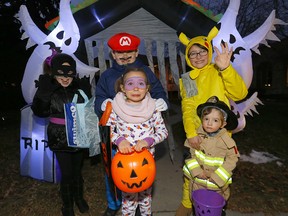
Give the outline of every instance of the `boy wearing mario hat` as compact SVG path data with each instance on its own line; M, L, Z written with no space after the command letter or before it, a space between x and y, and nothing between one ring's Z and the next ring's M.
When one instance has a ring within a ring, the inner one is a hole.
M140 44L140 40L137 36L126 33L120 33L111 37L108 41L108 46L112 49L111 53L113 58L116 62L117 64L122 65L127 65L131 64L135 62L138 55L138 47Z
M120 33L111 37L108 42L108 46L114 51L118 52L133 51L137 51L140 44L140 40L137 36L129 34L130 33Z
M106 108L107 101L112 101L116 94L115 89L115 84L116 80L122 76L125 71L127 67L134 67L143 68L146 74L151 87L150 91L151 97L155 99L156 104L156 108L160 111L164 111L168 109L168 100L165 93L164 89L159 80L147 65L144 64L141 60L137 58L139 53L138 48L140 44L140 38L134 35L125 32L121 32L112 36L107 43L111 50L111 55L113 59L112 66L102 73L97 83L96 87L95 96L96 96L95 103L95 111L100 119ZM108 176L105 177L106 185L106 194L108 203L108 207L105 211L104 216L111 216L115 215L121 206L121 194L119 191L117 194L117 199L110 188ZM112 149L112 155L116 154L116 150Z

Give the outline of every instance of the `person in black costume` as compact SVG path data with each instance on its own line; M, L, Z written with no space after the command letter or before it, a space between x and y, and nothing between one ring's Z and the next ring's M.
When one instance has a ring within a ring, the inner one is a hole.
M45 62L46 66L50 66L50 73L45 73L39 76L39 80L36 83L37 90L33 99L31 109L36 116L43 117L49 117L49 122L47 130L48 141L48 145L51 151L55 153L60 167L61 173L60 192L63 203L62 208L62 216L74 216L74 201L81 213L88 212L89 207L83 196L83 180L81 172L84 155L84 150L75 148L68 147L66 135L65 123L64 104L72 102L73 96L78 93L78 99L77 103L85 102L78 90L78 89L82 89L90 99L91 95L91 87L89 82L89 78L85 77L81 79L77 78L76 67L76 62L69 54L60 53L53 56L50 60Z

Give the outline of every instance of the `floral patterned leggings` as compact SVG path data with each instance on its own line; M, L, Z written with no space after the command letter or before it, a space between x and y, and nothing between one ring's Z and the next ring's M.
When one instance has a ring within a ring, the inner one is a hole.
M139 205L141 216L151 216L152 212L151 206L152 202L152 198L151 194L152 190L152 187L149 187L149 188L141 192L137 193L128 193L122 192L122 215L125 216L133 216L135 215L137 206Z

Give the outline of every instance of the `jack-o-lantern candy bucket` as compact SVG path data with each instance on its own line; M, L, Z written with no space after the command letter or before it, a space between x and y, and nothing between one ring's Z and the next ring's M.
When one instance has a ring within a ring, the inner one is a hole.
M111 168L111 172L113 180L116 186L122 191L129 193L135 193L143 191L148 188L153 184L155 178L156 172L156 168L155 161L151 153L146 149L140 152L134 152L130 154L121 154L119 151L112 160Z

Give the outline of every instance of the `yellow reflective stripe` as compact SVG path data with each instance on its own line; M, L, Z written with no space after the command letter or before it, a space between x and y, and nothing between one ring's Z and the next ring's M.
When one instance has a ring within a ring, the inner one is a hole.
M205 159L205 154L201 151L195 150L195 154L198 159L199 157L199 160L204 161Z
M190 175L191 177L191 175L187 166L185 165L187 164L184 164L183 169L184 174Z
M222 165L224 161L224 158L216 157L209 157L205 155L202 151L197 151L196 149L195 153L196 157L201 161L202 161L203 164L211 166L217 166L217 167Z
M231 177L231 176L223 167L219 167L215 172L224 182L228 181Z
M207 188L209 188L218 189L219 187L215 184L205 179L203 179L195 178L195 182L196 182L202 185L207 186Z
M201 166L199 165L196 159L192 159L190 160L185 162L185 163L189 170L195 169L196 168Z
M206 157L204 163L205 164L211 166L221 166L223 163L224 159L222 158L216 158L210 157Z

